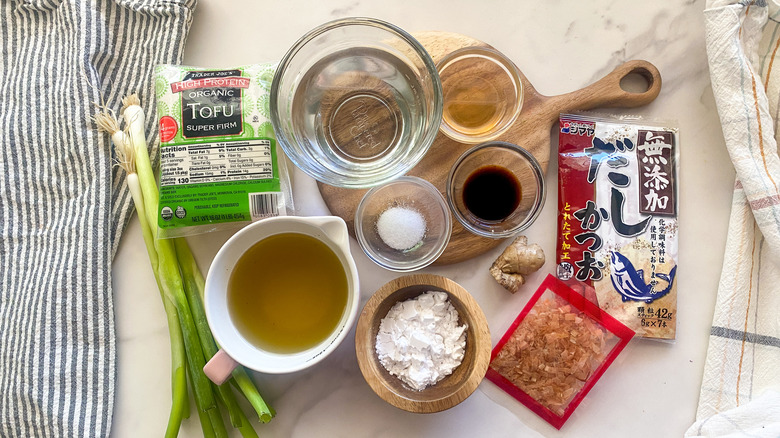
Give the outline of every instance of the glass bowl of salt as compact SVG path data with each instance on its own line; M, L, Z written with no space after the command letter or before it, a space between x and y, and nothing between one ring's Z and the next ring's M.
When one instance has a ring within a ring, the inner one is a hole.
M427 181L417 177L403 176L381 186L373 188L365 194L357 208L354 221L356 237L365 254L378 265L392 271L407 272L423 268L434 262L444 251L449 241L452 227L452 220L449 208L444 197L434 185Z

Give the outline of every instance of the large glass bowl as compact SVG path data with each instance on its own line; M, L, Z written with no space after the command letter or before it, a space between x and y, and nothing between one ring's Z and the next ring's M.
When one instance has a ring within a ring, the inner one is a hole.
M307 33L289 50L280 63L273 81L270 98L271 119L278 142L292 162L303 171L320 182L339 187L362 188L383 184L405 173L422 159L438 132L442 115L442 89L434 63L420 43L400 28L379 20L367 18L349 18L329 22Z

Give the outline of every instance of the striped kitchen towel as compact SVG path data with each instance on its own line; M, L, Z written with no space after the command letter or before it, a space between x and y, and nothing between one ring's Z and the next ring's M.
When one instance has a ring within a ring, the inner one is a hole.
M779 53L780 39L780 11L774 2L710 0L705 11L706 39L712 85L727 147L737 173L724 259L695 423L687 431L686 436L780 437L780 289L780 159L777 148L780 90L780 69Z
M113 170L109 139L95 130L91 117L96 111L94 103L103 101L111 108L120 108L122 94L138 90L147 106L147 132L153 132L152 69L156 63L179 63L196 0L0 0L0 437L60 436L65 437L107 436L111 427L116 373L116 344L111 285L111 261L129 213L129 198L117 171Z

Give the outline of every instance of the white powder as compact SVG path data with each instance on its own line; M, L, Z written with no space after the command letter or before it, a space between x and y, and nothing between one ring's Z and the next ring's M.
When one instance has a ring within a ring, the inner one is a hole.
M422 390L449 375L461 364L464 356L467 324L458 326L458 312L448 300L448 295L443 292L430 291L422 294L415 298L395 304L381 322L376 340L376 350L380 362L390 374L394 375L415 390Z
M410 249L419 243L425 235L426 227L426 222L424 217L416 210L403 207L391 207L383 212L377 220L377 230L381 239L389 246L394 249L401 251Z

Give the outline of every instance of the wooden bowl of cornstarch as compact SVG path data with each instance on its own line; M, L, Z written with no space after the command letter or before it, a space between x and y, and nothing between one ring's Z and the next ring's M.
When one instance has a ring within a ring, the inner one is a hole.
M461 286L448 278L429 274L415 274L398 278L389 282L376 291L363 308L358 321L355 338L356 352L360 369L367 383L378 396L395 407L414 413L433 413L448 409L460 403L471 395L485 376L490 359L491 341L488 325L483 312L472 296ZM426 350L435 351L433 364L446 366L442 357L449 353L461 360L448 375L433 383L420 385L421 374L438 372L428 369L407 371L411 376L400 377L399 367L388 365L388 325L391 329L405 331L407 339L402 336L401 352ZM446 347L426 344L433 338L443 338L424 331L431 330L431 312L425 313L416 319L408 310L395 310L389 315L395 304L416 300L433 303L437 315L436 320L452 323L453 316L441 308L449 302L457 313L457 328L447 327L448 333L454 331L456 336L465 333L465 344L458 344L464 348L454 349L449 339ZM379 349L376 342L381 327L383 335ZM382 326L382 319L398 317ZM446 304L440 303L444 296L438 293L446 293ZM422 299L422 295L436 296L435 300L428 298ZM388 371L388 366L399 374L395 376ZM426 329L419 329L421 323Z

